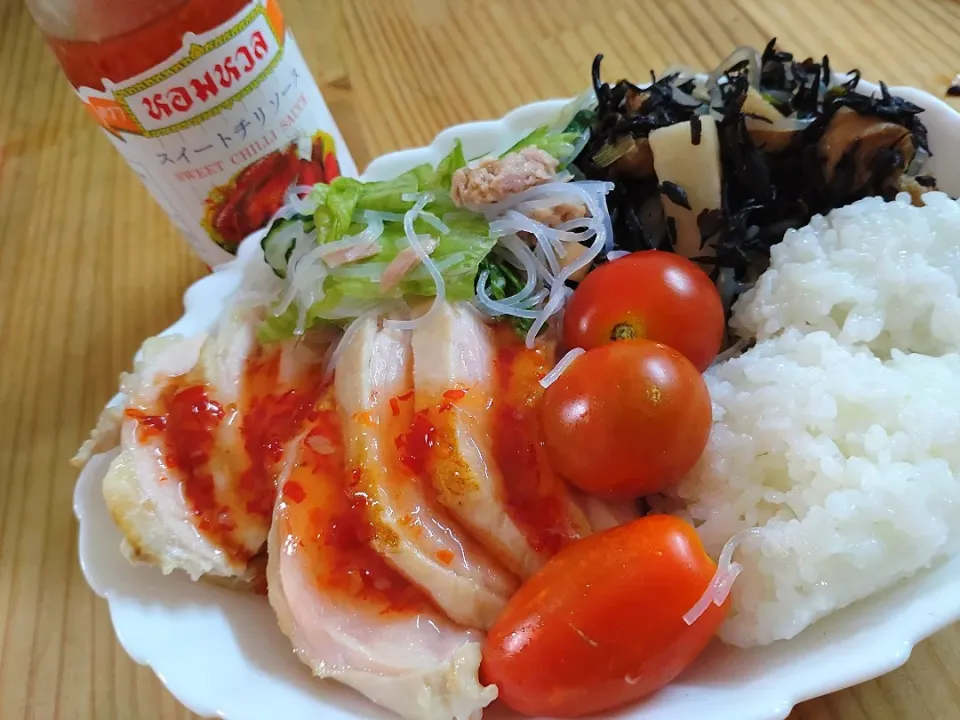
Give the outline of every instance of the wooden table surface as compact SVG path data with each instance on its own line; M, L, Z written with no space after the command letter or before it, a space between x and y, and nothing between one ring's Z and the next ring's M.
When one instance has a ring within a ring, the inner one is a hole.
M88 431L142 339L161 330L181 314L181 292L205 271L131 172L80 108L19 0L0 1L0 719L73 718L80 720L168 720L191 717L163 688L151 672L130 662L114 640L107 608L86 586L77 562L76 525L70 508L75 472L66 462ZM287 16L360 166L382 152L425 143L449 124L495 116L535 99L574 94L587 85L592 55L605 52L605 77L642 77L675 61L707 68L739 44L763 45L772 35L801 55L829 53L835 68L859 67L867 78L918 86L940 95L960 66L960 5L942 0L563 0L285 0ZM960 624L921 644L905 667L879 679L799 706L791 718L807 720L960 720Z

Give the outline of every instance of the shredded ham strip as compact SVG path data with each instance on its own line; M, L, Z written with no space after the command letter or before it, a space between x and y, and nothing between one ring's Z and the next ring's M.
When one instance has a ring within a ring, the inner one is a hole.
M390 263L384 271L381 277L380 284L381 292L386 293L397 287L404 277L422 261L413 247L408 246L399 252L397 256ZM439 245L439 240L422 234L419 239L424 252L429 257Z
M320 255L326 264L332 268L374 256L380 252L381 248L377 239L360 240L347 247L335 248Z

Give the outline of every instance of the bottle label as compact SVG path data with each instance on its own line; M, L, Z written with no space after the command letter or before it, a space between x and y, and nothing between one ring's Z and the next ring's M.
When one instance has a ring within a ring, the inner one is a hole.
M105 91L77 88L86 107L208 266L229 260L242 239L266 224L283 203L289 186L328 182L341 173L356 175L356 169L328 108L274 0L255 0L229 21L207 33L184 35L181 50L152 69L119 83L104 82Z

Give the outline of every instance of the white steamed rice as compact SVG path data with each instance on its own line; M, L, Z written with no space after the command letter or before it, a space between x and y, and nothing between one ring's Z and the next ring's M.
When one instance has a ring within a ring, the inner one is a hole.
M744 336L765 339L793 326L807 331L823 330L845 343L865 343L876 353L887 356L892 348L937 355L960 348L960 205L941 192L925 194L926 207L912 207L906 194L888 204L880 198L868 198L824 216L816 216L807 227L786 233L784 240L771 250L771 267L737 303L732 326Z
M745 647L792 637L819 618L883 588L960 549L960 355L960 296L960 205L945 196L928 194L924 209L870 198L812 221L809 227L788 233L757 287L736 306L734 325L761 337L754 349L710 369L705 375L714 405L714 427L707 451L694 471L675 488L666 503L684 503L679 514L692 520L714 558L737 532L759 526L760 535L746 537L734 557L745 568L733 587L731 616L720 630L722 640ZM923 350L930 355L901 352Z

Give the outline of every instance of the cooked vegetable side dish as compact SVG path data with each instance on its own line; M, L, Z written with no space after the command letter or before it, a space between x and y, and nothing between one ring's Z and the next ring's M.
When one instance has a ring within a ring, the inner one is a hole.
M645 83L604 83L598 55L589 88L554 119L500 153L468 158L457 140L441 160L375 183L347 178L291 186L253 254L241 255L242 283L205 333L150 338L76 461L117 448L102 490L128 559L266 595L298 658L318 677L336 679L406 719L474 720L496 699L525 715L561 717L602 713L649 696L683 674L714 638L743 647L787 640L825 616L957 552L960 536L960 266L954 261L960 206L923 173L931 151L920 108L888 92L861 93L859 73L833 76L828 59L799 61L771 42L763 51L739 48L709 75L679 68Z

